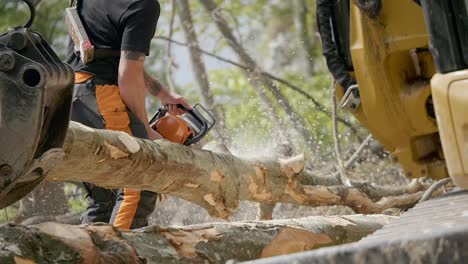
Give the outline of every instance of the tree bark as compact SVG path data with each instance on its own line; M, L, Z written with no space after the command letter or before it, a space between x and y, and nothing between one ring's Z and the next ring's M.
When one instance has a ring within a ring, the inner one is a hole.
M396 217L381 215L366 216L358 215L350 216L311 217L299 219L256 222L218 223L164 228L155 226L139 230L121 232L110 225L98 225L76 226L54 223L46 223L33 226L26 226L7 224L0 227L0 263L44 263L51 260L62 263L123 263L127 264L152 263L224 263L231 259L244 261L305 251L322 247L354 242L375 231Z
M20 201L19 215L16 221L20 222L26 219L36 216L41 216L45 215L52 216L62 215L68 212L67 198L64 191L64 183L56 183L44 181L38 186L28 195L21 200Z
M176 0L179 16L186 39L189 44L189 50L191 62L197 84L199 88L203 104L214 114L217 121L214 128L214 135L216 140L227 145L228 141L225 135L224 126L224 119L219 109L216 109L215 104L211 90L205 65L202 56L197 35L194 28L193 21L188 0Z
M234 35L226 20L220 15L219 16L218 8L215 2L211 0L200 0L200 1L212 18L219 30L227 41L228 45L233 49L240 59L248 68L255 69L253 72L245 72L249 79L256 79L256 82L260 83L270 91L276 100L281 106L290 118L295 128L305 140L306 142L311 143L313 142L312 135L304 118L295 111L289 103L287 99L276 84L269 79L264 77L261 73L262 72L261 68L246 51L242 45ZM257 92L265 88L255 85ZM318 145L314 144L310 144L315 152Z
M81 219L82 213L66 213L68 214L58 215L41 215L35 216L25 219L20 222L21 225L34 225L47 222L55 222L64 224L77 225L81 224Z
M313 186L300 184L299 175L304 167L304 158L300 156L290 159L268 160L244 160L231 155L195 149L163 140L152 141L133 138L122 132L92 129L72 121L62 150L53 149L47 152L38 164L53 164L43 160L49 157L58 158L64 152L62 161L53 169L44 169L48 173L48 179L55 181L73 181L90 182L108 188L129 188L147 190L175 196L197 204L206 209L211 216L228 219L238 206L240 199L263 203L292 203L311 206L330 205L345 205L360 213L378 213L390 207L407 208L415 204L421 196L422 192L384 199L375 202L356 188L341 186Z

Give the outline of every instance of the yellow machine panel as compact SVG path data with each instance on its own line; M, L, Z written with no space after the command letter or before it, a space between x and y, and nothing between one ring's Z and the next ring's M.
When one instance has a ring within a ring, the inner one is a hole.
M457 186L464 188L468 188L468 107L468 94L467 90L468 86L468 70L463 71L459 71L447 74L436 74L432 80L435 107L437 111L437 119L439 120L440 132L443 142L443 148L446 155L446 161L451 178Z
M444 178L448 176L445 164L437 126L434 114L429 112L432 105L430 81L435 72L434 65L428 46L429 40L421 8L412 1L404 0L381 1L383 5L379 17L371 19L354 4L350 5L351 10L350 25L351 33L350 46L355 77L358 83L361 100L361 106L353 113L361 122L384 146L391 154L392 160L402 165L406 175L410 177L419 177Z

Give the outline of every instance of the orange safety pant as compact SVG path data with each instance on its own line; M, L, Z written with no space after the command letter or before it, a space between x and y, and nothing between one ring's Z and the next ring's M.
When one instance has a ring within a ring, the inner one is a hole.
M75 87L72 107L71 120L78 122L93 128L123 131L133 136L146 139L148 138L144 124L130 111L126 107L121 97L118 86L114 85L96 85L93 76L85 73L76 72L75 77ZM142 227L147 225L149 216L155 208L157 194L153 192L136 190L127 188L115 190L102 188L90 183L83 183L88 203L88 207L83 216L82 223L103 222L112 224L116 227L122 229L133 229Z

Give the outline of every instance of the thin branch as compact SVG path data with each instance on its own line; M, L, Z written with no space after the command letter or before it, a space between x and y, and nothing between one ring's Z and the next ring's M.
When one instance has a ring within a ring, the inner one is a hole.
M341 180L344 185L348 186L352 186L351 183L346 174L343 161L341 157L341 150L338 133L337 113L336 90L336 82L333 78L332 81L331 93L332 107L332 117L334 145L336 160L337 158L338 167L338 171L341 177Z
M229 59L220 56L211 52L204 50L200 48L195 48L204 54L208 56L229 64L235 66L244 70L253 72L255 71L263 76L280 83L284 85L284 86L297 92L311 101L315 109L316 110L323 113L329 117L332 116L331 112L326 109L326 107L319 102L311 95L308 92L284 79L275 76L269 73L264 71L260 71L253 69ZM338 116L337 121L343 124L351 130L354 134L358 134L358 129L352 124L348 121ZM177 41L167 37L163 36L157 36L154 38L174 43L181 46L185 46L189 47L193 46L193 45Z
M451 178L445 178L434 183L431 187L426 190L421 198L418 203L420 203L430 199L435 191L451 182Z
M352 156L348 159L344 165L344 169L347 170L352 166L359 157L361 153L372 139L373 138L372 135L368 135L368 136L359 147ZM333 175L333 177L337 177L340 175L339 172L335 172Z

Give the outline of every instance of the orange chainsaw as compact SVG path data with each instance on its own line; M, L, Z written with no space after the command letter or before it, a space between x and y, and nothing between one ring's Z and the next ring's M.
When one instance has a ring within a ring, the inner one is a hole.
M214 125L216 121L212 114L205 109L202 105L198 104L195 105L191 111L179 104L178 107L185 111L185 113L181 115L173 115L169 114L167 108L160 108L150 120L150 126L156 131L161 134L162 137L170 141L188 146L201 140L210 130Z

